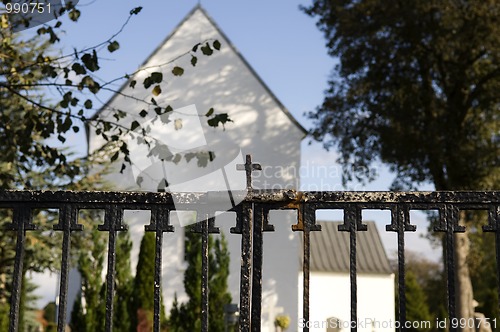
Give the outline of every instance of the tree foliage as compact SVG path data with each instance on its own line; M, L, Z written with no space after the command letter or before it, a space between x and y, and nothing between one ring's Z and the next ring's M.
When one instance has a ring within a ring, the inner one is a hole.
M332 75L323 104L315 111L308 114L315 124L312 134L314 138L323 141L325 148L337 147L340 154L339 160L345 170L344 181L373 179L369 166L376 161L386 162L397 175L393 189L413 188L422 183L432 183L437 190L471 190L498 189L500 182L500 37L500 2L492 0L458 1L454 0L430 1L332 0L314 0L311 6L302 9L308 14L318 18L317 25L326 37L329 53L340 60ZM472 286L467 261L469 246L468 233L454 235L455 241L457 316L468 319L474 315ZM461 214L461 222L471 224L465 214Z
M218 40L205 40L180 54L176 57L158 65L158 71L149 72L141 83L147 92L143 99L132 96L126 96L143 104L144 109L134 115L122 109L109 109L98 97L103 94L120 94L112 86L119 82L128 83L133 89L137 83L136 74L146 71L143 69L106 80L99 76L101 58L119 50L118 37L133 17L141 12L142 6L131 10L123 25L115 34L91 47L76 49L71 53L60 55L48 47L61 42L62 20L55 20L52 25L45 25L38 29L35 36L12 33L20 23L9 19L10 15L0 10L1 19L0 34L1 39L0 52L0 97L16 106L17 115L20 119L19 126L9 126L9 115L3 114L0 136L5 143L4 148L10 150L3 157L4 164L0 164L0 181L17 181L18 187L29 188L27 174L34 165L63 172L56 177L61 186L72 182L74 178L85 174L85 170L79 158L71 158L67 151L47 142L48 138L56 139L64 146L70 134L83 133L81 129L84 125L106 143L88 158L94 161L115 161L122 155L122 172L131 162L127 142L121 139L126 133L137 132L147 138L149 130L138 122L129 119L144 117L149 111L158 116L175 112L169 105L159 103L153 98L160 94L167 81L183 74L187 69L172 64L178 59L185 56L191 58L192 67L196 66L198 56L209 56L221 48ZM58 14L69 12L71 20L77 22L81 14L72 2L67 1ZM216 119L207 119L212 127L231 120L222 114L215 114ZM112 113L110 119L92 115L99 109ZM11 0L3 0L4 5ZM21 182L20 174L24 175ZM15 171L20 168L21 173Z
M309 15L318 17L317 25L326 37L329 53L340 60L331 78L324 102L316 111L308 114L315 122L314 137L323 141L327 148L337 146L340 152L340 162L348 170L346 179L369 176L368 166L379 159L388 164L398 175L399 185L429 181L439 190L474 189L491 189L498 187L500 168L499 104L500 74L500 4L496 1L454 1L403 1L391 2L376 0L351 1L347 0L324 1L316 0L312 5L304 9Z
M119 36L132 17L140 13L141 7L132 9L129 16L115 34L104 40L98 41L91 47L76 49L66 54L56 50L56 45L63 40L63 21L59 18L67 12L72 21L77 22L82 14L73 1L66 1L57 13L58 18L28 33L17 33L24 22L17 21L0 6L0 142L0 189L27 189L40 190L71 189L78 190L99 189L99 184L94 181L100 174L88 175L89 166L101 165L122 156L124 161L122 171L130 162L127 144L119 136L134 130L147 136L146 130L139 124L125 125L123 120L127 115L124 110L109 110L113 114L112 121L92 116L95 111L106 106L99 97L106 93L118 93L111 87L116 83L128 81L131 88L137 83L133 78L140 70L114 78L102 79L99 74L102 65L100 59L120 49ZM52 230L56 215L52 213L45 213L36 223L44 232L27 232L25 271L57 270L60 259L61 236ZM162 65L166 72L153 72L141 83L151 94L141 101L158 115L176 111L167 105L159 105L152 96L161 93L160 86L175 77L183 75L187 68L170 65L177 59L184 56L190 57L192 66L196 66L198 56L208 56L221 48L217 40L206 40L181 54L175 59L168 59ZM15 253L15 239L10 232L0 232L0 311L8 313L10 293L9 287ZM84 158L74 155L69 145L69 135L83 135L83 126L93 131L107 143L93 155ZM99 295L104 289L97 289L97 278L89 274L91 267L99 268L100 257L90 255L78 258L84 266L84 277L89 286L81 291L87 306L97 305ZM12 216L1 210L0 229L12 220ZM89 320L88 330L94 330L91 322L101 311L79 318ZM72 248L87 247L83 242L73 243ZM0 327L4 326L6 316L1 314ZM2 4L8 4L11 0L2 0Z
M114 305L113 326L116 331L123 331L127 332L131 330L131 321L130 312L133 287L133 278L131 270L131 265L130 256L132 247L132 243L129 232L119 232L117 238L116 245L115 290Z
M411 271L406 272L406 302L407 300L406 315L407 321L414 322L434 322L430 314L428 305L427 305L425 293L417 282L415 274ZM426 331L430 330L423 327L419 329L409 329L411 332L412 330L419 331Z
M494 233L483 233L479 228L487 223L487 219L485 214L480 215L476 212L469 212L475 215L474 219L480 221L477 226L470 233L470 240L471 246L468 261L471 273L471 279L474 289L474 297L478 304L477 310L492 320L496 318L500 322L500 314L498 310L498 293L493 285L495 285L496 281L497 268L495 263L496 259L495 237Z
M81 332L86 332L103 330L105 307L105 288L103 283L102 274L104 267L104 259L106 250L106 242L104 236L105 234L100 232L95 228L80 235L77 240L87 243L88 247L86 251L79 251L77 255L77 267L81 277L81 290L73 307L70 326L72 331ZM88 235L89 239L83 237Z
M131 323L132 331L147 331L153 328L154 300L155 252L156 238L154 232L145 232L141 242L135 277L133 283L131 310L130 312L131 318ZM166 319L163 304L163 297L159 298L161 302L160 319L163 326Z
M201 234L191 232L192 227L187 227L185 234L185 258L188 265L184 274L184 285L185 291L189 299L186 303L179 304L176 296L171 310L169 320L169 329L175 332L189 331L193 331L201 329L201 302L202 249ZM224 305L231 303L231 296L228 290L227 280L229 275L229 254L226 241L223 234L216 238L210 235L208 244L209 246L209 276L208 280L209 294L209 331L224 331Z
M422 256L418 253L411 251L405 251L406 288L405 292L406 300L406 315L407 321L431 321L431 331L436 331L441 330L435 324L436 319L442 320L446 315L446 282L443 269L441 265ZM397 279L398 272L397 267L397 262L393 262L393 269ZM398 291L396 288L396 303L398 303ZM398 310L396 307L396 320L399 320L398 314ZM420 327L425 330L423 326Z
M56 332L57 330L56 315L57 307L55 303L56 302L49 302L43 309L43 318L45 321L47 325L45 327L45 331L48 332Z

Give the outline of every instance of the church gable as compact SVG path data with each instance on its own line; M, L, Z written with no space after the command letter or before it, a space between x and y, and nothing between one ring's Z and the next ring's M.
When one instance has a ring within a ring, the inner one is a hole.
M273 141L277 151L281 150L279 138L286 131L289 140L301 140L305 135L305 131L277 99L243 58L202 8L198 6L192 11L142 65L141 70L131 77L131 81L136 81L135 88L130 87L130 82L125 83L120 90L97 115L106 118L112 116L112 110L121 110L129 114L122 124L129 126L134 121L141 123L154 117L156 105L163 107L169 106L174 110L169 118L175 118L176 110L192 105L195 105L206 135L216 135L216 131L207 122L206 114L213 108L215 114L227 113L232 121L227 123L225 128L231 139L243 148L258 137L263 143ZM156 95L151 92L152 87L145 89L142 83L152 72L162 72L163 80L159 85L160 94ZM94 137L89 140L90 152L100 146L103 142ZM172 72L175 67L184 68L182 76L177 76ZM214 53L208 57L203 47L208 43ZM146 118L139 115L143 111L147 112ZM216 50L214 46L218 46L216 42L220 43L220 51ZM197 45L196 52L191 51ZM154 103L149 102L154 98Z

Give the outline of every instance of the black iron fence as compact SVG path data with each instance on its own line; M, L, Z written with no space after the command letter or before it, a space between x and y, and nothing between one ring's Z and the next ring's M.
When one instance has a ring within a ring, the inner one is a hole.
M309 319L310 252L310 232L321 231L321 227L316 224L316 211L323 209L343 210L344 222L339 227L340 231L348 232L350 237L350 264L351 322L357 322L357 248L356 244L357 232L367 230L362 220L362 211L368 209L390 210L392 220L385 230L398 233L398 286L399 300L398 307L400 327L406 322L404 233L416 231L410 220L410 210L437 210L439 220L435 230L444 233L446 245L445 260L447 275L447 302L449 319L456 318L454 238L453 233L464 232L464 227L459 224L459 212L463 210L484 210L488 212L489 222L482 230L495 233L497 265L497 278L500 283L500 192L298 192L289 190L261 191L251 189L251 171L257 168L248 158L246 165L248 189L244 201L233 209L236 214L236 224L230 232L241 235L241 254L239 331L260 331L261 320L263 243L263 232L275 230L269 222L269 213L273 210L297 210L297 221L292 227L293 231L303 232L303 320L307 323ZM202 289L202 331L208 331L208 238L210 233L218 233L219 229L215 227L213 215L218 210L217 203L220 197L227 197L227 193L151 193L142 192L0 191L0 208L13 210L13 219L7 229L16 233L17 239L12 288L9 331L18 332L20 300L26 232L36 230L33 220L33 211L37 209L58 209L59 221L53 229L63 234L58 315L58 332L63 332L66 320L69 268L70 238L83 229L78 222L78 211L84 209L99 209L105 212L104 222L98 229L109 234L106 285L106 310L105 331L112 331L116 235L118 231L127 230L122 218L125 210L149 210L151 214L150 223L144 227L146 231L156 233L155 277L154 292L154 331L160 331L160 299L162 248L162 239L165 232L175 232L169 219L170 211L181 210L194 211L206 217L204 221L197 223L195 229L202 234ZM309 331L308 324L304 324L303 331ZM356 325L351 329L356 332Z

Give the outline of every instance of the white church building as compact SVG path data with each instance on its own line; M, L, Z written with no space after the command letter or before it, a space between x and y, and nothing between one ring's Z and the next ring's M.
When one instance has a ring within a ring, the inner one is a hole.
M141 70L129 79L138 82L133 88L128 81L96 116L106 119L111 117L113 110L122 110L128 114L120 123L128 128L136 120L163 148L151 153L136 135L126 136L133 164L120 175L118 171L122 161L117 161L117 172L108 176L116 190L145 191L169 190L173 192L182 191L237 190L245 188L245 173L236 170L236 164L243 163L245 154L251 154L254 162L260 163L264 170L254 173L254 189L298 189L301 141L307 133L278 100L215 23L201 7L197 5L141 66ZM302 314L301 233L293 233L290 226L296 222L296 214L289 211L271 212L270 222L277 231L264 234L262 318L262 331L275 331L274 320L277 315L284 314L291 317L289 331L298 331ZM311 320L324 321L333 317L340 320L348 320L349 304L348 270L341 264L321 264L323 259L329 260L340 253L335 246L339 237L328 230L312 236L311 277ZM374 225L368 228L374 239L366 245L375 247L375 251L367 249L366 264L380 266L359 276L359 294L366 293L368 298L362 300L363 312L380 320L394 319L394 279L376 229ZM184 220L181 216L173 222L175 233L165 233L163 245L163 297L168 315L175 293L180 303L186 299L183 288L183 273L186 267L184 259ZM231 255L229 285L233 303L239 303L240 261L241 235L229 233L229 229L235 226L234 215L227 213L216 217L216 224L225 235ZM135 211L124 214L134 243L133 256L137 256L145 225L150 222L147 212ZM142 81L156 71L164 74L157 84L161 92L143 88ZM89 152L95 151L105 143L100 137L89 131ZM232 121L212 127L207 121L219 114L227 114ZM188 162L185 157L197 154L214 159L199 167L196 156ZM165 115L157 116L154 108L168 105L174 110ZM213 50L213 55L203 55L201 49L208 43ZM184 70L183 75L174 75L171 70L181 66ZM170 162L160 162L161 154L172 157ZM371 327L365 331L392 331L395 329L375 329ZM158 106L144 103L152 98ZM192 65L192 55L196 56L196 66ZM310 331L328 331L325 327ZM342 252L343 259L348 259L348 253ZM193 54L193 45L199 46ZM322 241L329 244L315 245Z

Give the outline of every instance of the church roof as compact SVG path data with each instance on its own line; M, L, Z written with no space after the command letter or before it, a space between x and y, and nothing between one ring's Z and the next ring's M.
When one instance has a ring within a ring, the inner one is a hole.
M311 245L310 272L336 272L349 273L350 259L350 232L338 232L338 226L341 222L318 221L317 224L321 225L322 231L314 231L310 233ZM367 231L359 231L356 233L357 243L357 272L369 274L388 274L392 273L389 262L376 226L374 222L364 222L367 226Z

